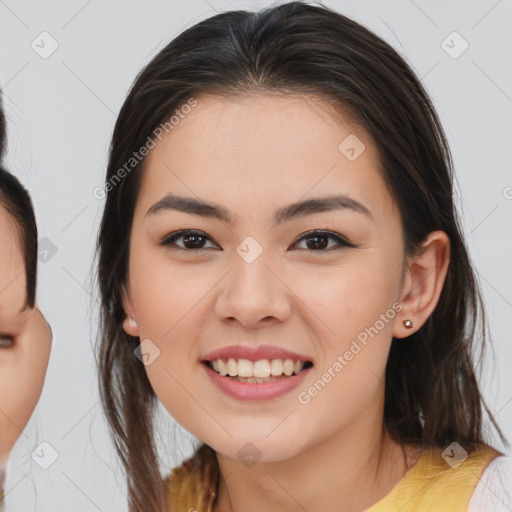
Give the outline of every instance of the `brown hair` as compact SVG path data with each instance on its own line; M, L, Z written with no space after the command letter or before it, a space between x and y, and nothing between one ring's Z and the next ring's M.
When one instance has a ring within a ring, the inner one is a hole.
M432 230L444 230L451 240L451 261L438 305L425 324L404 343L393 338L386 370L384 423L396 441L427 446L446 446L455 440L470 452L482 442L482 406L490 414L482 398L475 374L475 361L482 362L486 337L486 322L480 291L464 240L453 200L453 164L445 135L430 99L413 71L392 47L368 29L327 7L291 2L257 12L233 11L213 16L185 30L160 51L138 75L120 111L112 137L106 180L109 187L98 237L98 279L101 295L99 369L102 403L113 434L113 439L127 475L130 511L159 512L168 498L158 467L158 456L154 441L153 420L156 398L143 366L133 353L140 340L124 333L122 295L128 269L130 231L144 161L132 168L116 185L113 181L135 150L143 146L154 130L190 98L210 93L229 98L250 93L315 95L357 121L370 135L378 151L382 175L400 211L406 254L413 254ZM196 468L198 481L210 489L219 475L213 450L204 444L187 466ZM185 487L192 501L195 489L175 472L173 485ZM208 482L200 480L200 468L212 477ZM503 441L507 442L491 414L490 419Z

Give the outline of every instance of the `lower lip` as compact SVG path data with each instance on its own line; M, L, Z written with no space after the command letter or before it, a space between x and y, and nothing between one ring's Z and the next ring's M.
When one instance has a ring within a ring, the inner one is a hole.
M221 375L213 370L205 363L201 363L209 377L218 388L230 397L240 400L248 401L265 400L273 399L281 396L298 387L312 367L302 370L299 374L290 376L279 380L263 383L255 383L241 382Z

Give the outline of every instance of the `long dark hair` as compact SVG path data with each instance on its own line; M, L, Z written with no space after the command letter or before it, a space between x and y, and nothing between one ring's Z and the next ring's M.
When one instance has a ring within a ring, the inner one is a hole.
M507 442L481 396L474 371L481 359L486 338L486 321L479 288L463 237L453 200L453 164L446 138L430 99L413 71L391 46L358 23L326 7L291 2L257 12L233 11L216 15L190 27L164 47L138 75L120 111L112 137L106 180L106 200L97 242L98 274L101 302L98 355L101 396L115 444L127 474L130 510L161 511L166 497L159 469L153 429L153 416L156 399L143 366L133 353L140 340L124 333L122 295L128 268L130 231L144 160L126 171L126 163L162 123L192 97L199 101L202 94L210 93L229 98L252 93L315 95L358 123L370 135L378 151L382 175L401 214L406 254L413 254L432 230L444 230L451 240L451 261L438 305L424 325L405 342L393 339L387 365L384 422L394 439L402 443L417 443L427 446L446 446L455 440L470 452L483 442L482 407L487 411L503 442Z

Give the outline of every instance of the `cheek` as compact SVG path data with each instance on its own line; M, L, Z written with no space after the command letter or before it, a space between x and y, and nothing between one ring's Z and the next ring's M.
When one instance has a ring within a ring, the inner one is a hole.
M176 265L162 257L148 256L145 260L139 259L134 259L130 274L130 281L131 297L137 320L141 340L147 338L151 339L158 343L168 343L174 332L187 323L194 317L195 309L200 309L202 300L214 284L216 277L207 265ZM144 263L138 264L139 260Z
M307 297L306 304L314 314L309 313L308 320L319 337L318 342L321 347L321 362L313 378L301 388L303 400L307 410L324 411L320 414L328 424L330 417L333 425L343 417L347 421L374 398L383 384L386 366L392 335L393 324L400 306L396 301L396 272L389 270L385 272L373 260L367 264L364 260L323 273L317 273L308 279L296 277L294 289L300 297ZM338 409L331 404L341 404ZM314 386L319 378L321 383Z
M173 265L168 261L153 257L152 261L145 260L144 265L138 265L139 259L133 258L130 273L130 283L131 297L137 320L140 340L155 354L153 362L145 367L148 378L158 398L171 415L179 419L181 424L186 428L193 429L194 423L188 425L187 419L191 406L191 396L200 396L201 392L196 385L198 371L204 371L199 364L199 350L196 342L199 329L205 322L205 317L212 312L212 303L208 295L218 278L208 265Z
M293 290L304 304L304 308L298 300L296 306L302 316L307 314L308 322L313 323L317 332L322 334L327 349L341 350L361 333L365 332L378 321L378 329L385 338L392 331L392 319L396 313L392 307L397 297L396 282L399 274L389 268L385 271L375 263L375 258L362 258L356 263L349 263L335 267L319 268L308 274L303 272L287 276L288 281L293 283ZM384 324L380 323L381 315L385 315Z
M4 354L0 354L1 363L0 374L0 388L2 392L0 396L0 410L4 413L0 415L0 456L5 458L27 424L36 406L42 391L46 369L46 362L25 353L18 354L12 353L6 358Z

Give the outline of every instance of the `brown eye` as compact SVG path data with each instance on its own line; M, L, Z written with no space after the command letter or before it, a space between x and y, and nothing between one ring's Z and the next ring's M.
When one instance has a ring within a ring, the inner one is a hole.
M168 246L174 249L191 250L199 250L208 249L208 247L204 247L208 240L211 240L207 235L200 231L190 230L182 230L170 234L161 241L159 245ZM176 240L182 240L182 245L176 244Z
M322 230L317 230L309 232L302 236L296 243L297 244L302 241L306 241L306 249L315 252L327 252L325 249L331 250L346 247L357 247L338 234L334 232ZM329 246L329 239L333 240L336 242L333 246Z
M0 349L3 348L9 348L13 346L14 344L14 339L12 336L0 334Z

